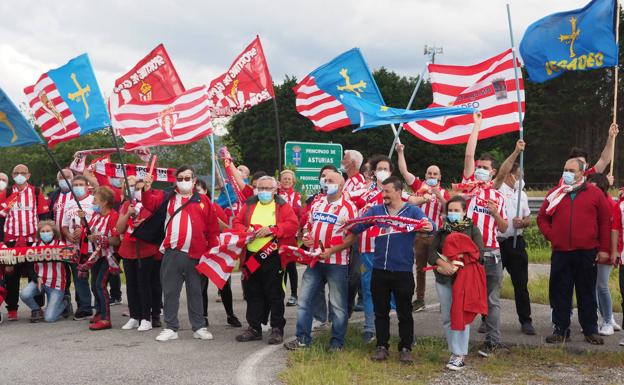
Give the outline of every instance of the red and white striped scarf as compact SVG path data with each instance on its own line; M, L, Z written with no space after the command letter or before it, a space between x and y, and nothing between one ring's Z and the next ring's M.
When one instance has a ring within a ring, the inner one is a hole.
M566 195L577 190L582 186L585 181L583 177L580 181L573 185L568 185L564 184L558 187L549 194L546 199L549 203L546 209L546 214L550 216L553 215L556 209Z
M397 232L412 232L423 228L429 223L428 219L415 219L401 216L382 215L373 216L361 217L349 220L342 226L341 231L349 231L358 224L370 224L380 226L388 226Z
M452 189L456 192L461 193L463 197L472 197L477 196L484 190L489 189L493 187L493 181L468 180L461 183L452 183Z
M280 246L279 252L282 268L285 268L289 263L294 262L303 264L308 265L313 268L316 263L320 261L320 256L322 249L311 250L307 250L294 246Z
M236 260L240 259L246 245L253 240L255 236L253 232L245 233L240 233L224 232L219 235L219 245L213 247L204 254L200 259L196 267L197 271L207 277L220 289L225 285L231 274L236 263Z

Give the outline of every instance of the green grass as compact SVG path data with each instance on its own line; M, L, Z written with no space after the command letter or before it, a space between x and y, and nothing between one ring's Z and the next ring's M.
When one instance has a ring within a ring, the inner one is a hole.
M532 303L536 303L548 305L549 303L549 275L538 275L528 281L528 289L530 297ZM618 277L619 271L615 268L610 275L609 284L614 312L622 312L622 308L621 304L622 300L622 296L619 287ZM514 292L510 277L506 275L503 281L501 292L501 298L514 299ZM574 297L573 302L573 306L576 307L576 298Z
M529 263L538 264L550 264L551 256L551 249L541 248L527 248L528 258Z
M446 350L446 340L430 337L419 338L412 351L416 361L414 365L403 365L398 362L396 348L397 338L391 339L391 356L387 361L380 363L371 361L369 357L375 346L361 343L359 327L351 326L347 335L345 352L331 353L327 351L329 333L325 332L316 337L311 348L288 353L287 367L278 376L287 385L320 384L424 384L445 374L445 367L449 354ZM601 368L624 368L624 352L571 352L562 347L521 346L513 347L510 353L483 359L476 352L476 346L471 346L471 351L466 360L468 370L472 370L487 378L487 383L498 384L555 383L561 379L561 375L578 377L583 375L591 377L595 370Z

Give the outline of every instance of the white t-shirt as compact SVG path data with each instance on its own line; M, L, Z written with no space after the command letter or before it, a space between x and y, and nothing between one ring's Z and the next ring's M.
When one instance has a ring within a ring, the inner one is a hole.
M503 194L505 201L505 207L508 223L508 227L506 233L497 232L497 237L504 238L514 237L513 217L514 219L517 213L518 191L509 186L505 183L503 183L499 190ZM519 217L523 218L527 217L531 214L526 193L522 190L521 194L520 207L520 213ZM517 235L522 235L524 229L517 229Z
M77 228L81 228L81 220L77 213L79 209L77 204L75 200L71 200L66 204L64 216L62 222L62 227L68 227L70 234ZM92 194L90 194L83 199L79 201L82 208L85 213L85 215L87 222L90 221L93 214L92 204L94 198Z

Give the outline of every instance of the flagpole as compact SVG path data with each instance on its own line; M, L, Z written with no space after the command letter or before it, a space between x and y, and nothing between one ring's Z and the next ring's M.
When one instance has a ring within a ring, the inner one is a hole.
M212 184L213 184L211 193L213 202L215 201L215 184L216 186L215 177L215 168L221 179L223 184L222 191L225 191L226 199L227 197L229 207L233 212L233 205L228 191L226 187L226 182L220 167L216 159L215 146L213 140L210 140L214 138L214 133L212 135L206 138L210 145L213 156L213 171Z
M428 67L426 63L420 75L416 85L411 95L407 105L406 109L410 109L424 77ZM399 137L403 129L404 123L400 123L398 130L394 130L394 125L391 125L395 134L391 148L389 152L389 158L391 158L393 154L396 144L401 142Z
M215 171L216 173L215 166L216 158L214 140L214 133L211 133L209 137L208 136L208 141L210 145L211 153L211 157L212 161L211 166L211 199L213 203L215 200Z
M616 60L616 64L614 68L614 90L613 113L613 119L612 123L615 124L617 119L618 90L619 76L619 50L618 52L618 57ZM616 44L619 48L619 33L620 11L620 7L619 0L616 0L616 19L615 38ZM615 137L614 142L611 148L610 175L613 175L615 159Z
M125 167L122 156L113 127L110 124L109 130L113 140L113 143L116 149L117 154L119 158L123 176L125 184L125 192L128 199L130 203L134 203L134 200L130 192L130 186L129 188Z
M519 131L519 139L523 140L524 136L523 131L523 123L522 104L520 92L520 86L518 68L513 33L510 11L510 5L506 3L506 7L508 19L508 23L510 38L514 69L518 113ZM521 197L523 186L519 185L518 192L516 212L516 217L520 217ZM519 180L523 180L524 172L524 150L520 154L519 164L520 172L520 176ZM513 246L515 249L517 242L517 229L514 227L514 233Z
M280 127L279 120L278 107L276 99L277 95L273 95L275 96L272 98L274 109L275 118L276 132L277 149L278 159L278 171L280 172L282 171L282 167L281 144L281 140Z

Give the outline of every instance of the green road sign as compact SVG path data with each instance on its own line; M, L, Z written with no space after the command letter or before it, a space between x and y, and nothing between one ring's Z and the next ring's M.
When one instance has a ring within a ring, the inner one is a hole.
M316 170L307 170L297 169L295 173L297 180L297 189L302 195L309 196L318 193L319 189L320 189L318 176L319 176L320 169Z
M320 170L324 165L331 164L339 168L343 153L341 144L327 143L297 142L286 142L284 150L285 155L284 162L285 166L294 166L298 169L309 169Z

